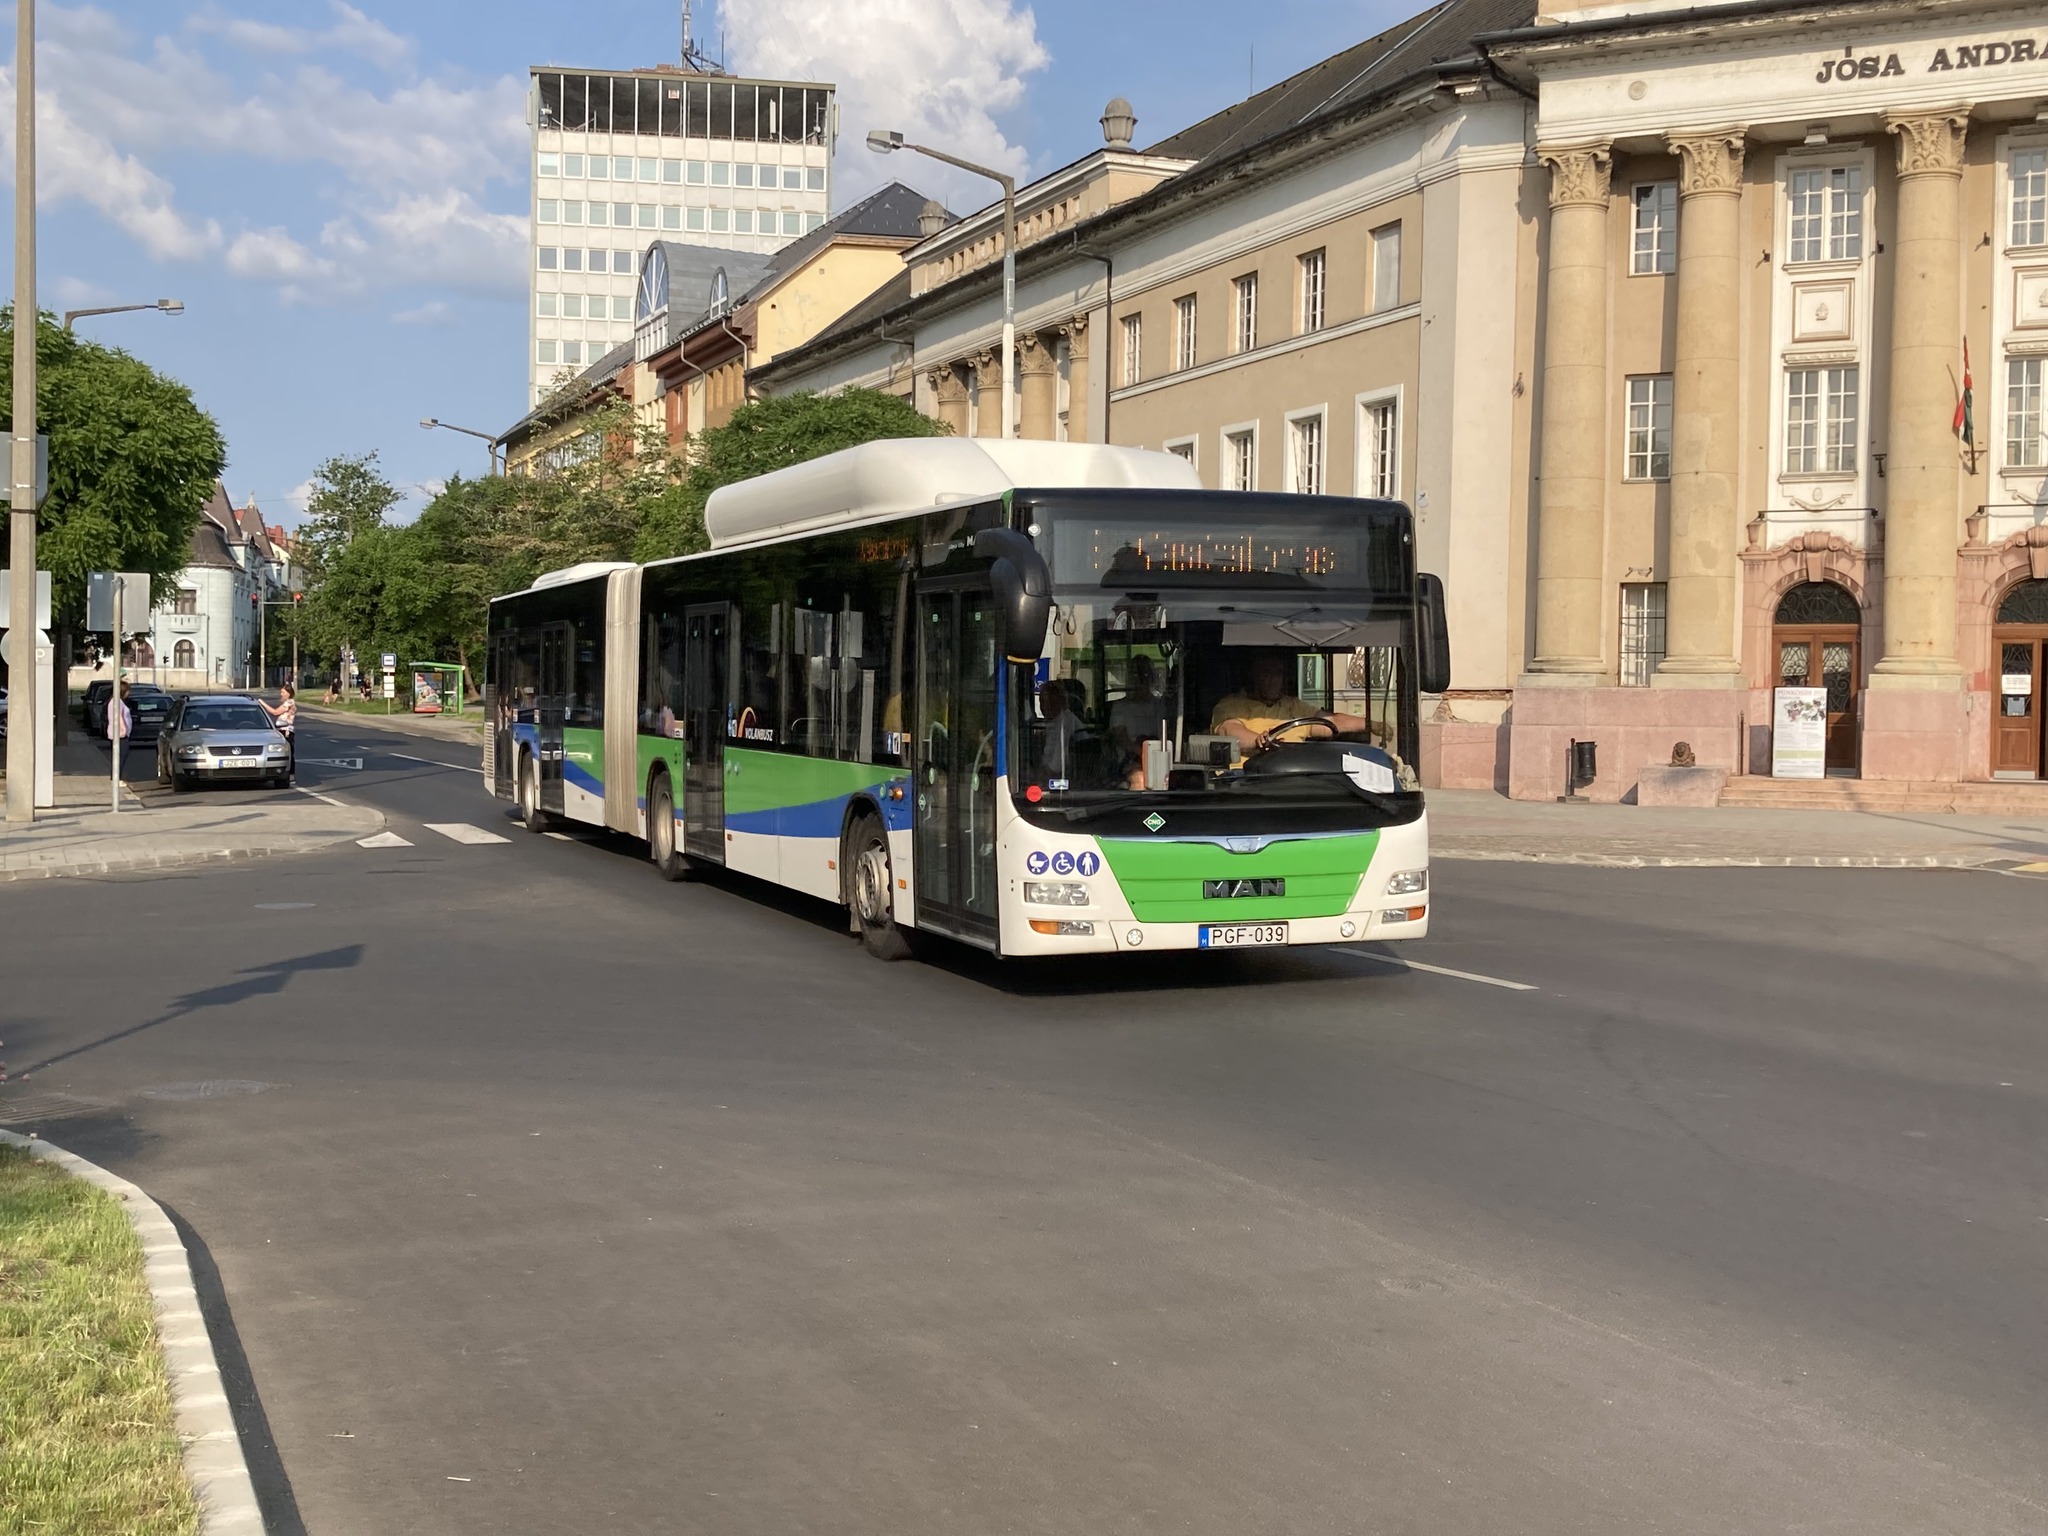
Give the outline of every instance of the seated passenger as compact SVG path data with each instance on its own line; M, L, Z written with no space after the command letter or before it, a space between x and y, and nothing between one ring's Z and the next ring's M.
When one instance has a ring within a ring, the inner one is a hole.
M1068 780L1072 774L1074 736L1084 724L1069 706L1067 684L1058 679L1051 679L1041 686L1038 697L1040 719L1037 726L1040 762L1044 776L1050 779Z
M1157 667L1151 656L1137 655L1129 660L1127 694L1110 706L1111 737L1124 753L1135 755L1142 740L1158 738L1171 730L1171 706L1156 693Z
M1230 736L1247 755L1282 741L1312 740L1316 733L1305 725L1275 736L1276 730L1290 721L1314 718L1328 721L1338 733L1356 734L1368 731L1370 723L1365 716L1316 709L1286 690L1286 660L1278 652L1260 651L1252 661L1249 691L1226 697L1218 703L1212 715L1212 732Z

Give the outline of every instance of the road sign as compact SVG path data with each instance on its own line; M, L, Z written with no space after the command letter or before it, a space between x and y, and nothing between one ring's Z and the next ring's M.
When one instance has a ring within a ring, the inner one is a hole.
M36 629L47 630L52 626L51 574L47 571L37 571L36 576ZM11 628L11 582L6 568L0 568L0 629Z
M387 671L382 675L382 696L387 700L394 700L396 695L396 680L395 673Z
M121 606L124 626L131 634L149 628L150 602L150 576L146 573L93 572L88 575L86 629L91 632L112 634L115 621L114 583L122 583Z
M397 663L396 653L382 653L381 664L381 670L388 674L396 672Z

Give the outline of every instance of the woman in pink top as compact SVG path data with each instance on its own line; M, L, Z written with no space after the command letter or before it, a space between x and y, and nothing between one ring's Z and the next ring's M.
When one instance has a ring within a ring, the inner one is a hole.
M274 708L266 703L262 706L272 717L291 750L291 766L294 773L296 761L296 709L295 688L290 684L284 684L280 690L280 704Z

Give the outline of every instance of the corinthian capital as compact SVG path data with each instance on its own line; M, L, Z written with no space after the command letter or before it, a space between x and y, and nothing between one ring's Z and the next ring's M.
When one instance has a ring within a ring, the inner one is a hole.
M1550 205L1554 208L1578 205L1604 205L1610 192L1611 146L1603 144L1537 147L1537 156L1551 171Z
M1898 173L1901 177L1930 174L1960 176L1969 117L1969 108L1956 108L1936 112L1887 116L1886 128L1898 138Z
M1056 371L1057 363L1052 342L1049 338L1036 332L1027 331L1017 334L1019 375L1049 375Z
M1072 316L1057 328L1066 339L1070 358L1078 361L1087 358L1089 324L1087 315L1083 313Z
M1735 194L1741 190L1745 157L1745 132L1739 128L1709 133L1667 136L1668 150L1680 158L1680 194L1687 197L1706 194Z

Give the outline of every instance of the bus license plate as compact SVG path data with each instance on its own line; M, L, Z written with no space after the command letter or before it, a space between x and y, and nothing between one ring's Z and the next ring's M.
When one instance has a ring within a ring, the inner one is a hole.
M1219 925L1201 925L1198 932L1198 948L1227 948L1272 945L1286 945L1289 941L1287 923Z

